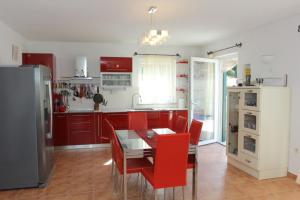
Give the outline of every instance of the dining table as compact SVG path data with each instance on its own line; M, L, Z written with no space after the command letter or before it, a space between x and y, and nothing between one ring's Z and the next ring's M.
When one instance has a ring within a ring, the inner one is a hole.
M153 153L156 148L156 143L158 135L169 134L177 134L169 128L156 128L158 129L135 130L115 130L118 139L121 145L123 152L124 160L123 165L124 163L124 171L123 196L124 200L127 200L127 159L149 157L153 157ZM197 169L197 145L189 144L189 150L188 155L194 155L196 159L195 160L195 167L191 170L193 170L192 183L192 199L195 200L197 199L197 178L198 174Z

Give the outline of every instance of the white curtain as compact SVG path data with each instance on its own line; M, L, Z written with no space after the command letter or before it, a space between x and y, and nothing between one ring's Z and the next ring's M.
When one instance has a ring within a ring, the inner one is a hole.
M142 99L142 104L170 104L176 102L176 57L164 56L140 56L139 59L139 93Z

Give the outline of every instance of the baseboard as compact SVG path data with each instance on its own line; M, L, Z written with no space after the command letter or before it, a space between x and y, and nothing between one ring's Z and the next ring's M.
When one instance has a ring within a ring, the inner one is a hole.
M297 179L297 175L294 174L290 172L288 172L287 175L288 177L296 180Z

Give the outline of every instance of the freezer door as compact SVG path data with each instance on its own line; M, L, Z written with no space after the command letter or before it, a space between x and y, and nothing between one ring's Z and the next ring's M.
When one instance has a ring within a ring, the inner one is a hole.
M41 66L38 68L36 68L36 74L35 72L36 80L36 100L38 103L36 104L38 112L37 115L38 115L37 119L39 120L38 124L39 124L37 133L38 157L38 164L39 184L43 185L46 183L51 173L53 166L53 155L54 153L52 127L53 116L52 109L52 103L51 76L50 69Z

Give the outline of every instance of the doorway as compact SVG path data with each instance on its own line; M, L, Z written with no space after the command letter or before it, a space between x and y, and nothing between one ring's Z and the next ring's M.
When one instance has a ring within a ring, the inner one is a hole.
M219 60L220 66L220 70L222 75L222 79L221 84L222 82L222 88L220 92L222 93L222 113L220 121L221 125L221 131L217 139L218 142L224 145L226 145L227 130L227 107L228 97L227 88L236 85L237 79L237 71L238 59L238 55L239 54L236 53L232 54L226 55L216 58Z
M220 130L218 121L219 117L219 111L220 107L218 101L220 98L219 88L220 72L219 64L218 60L213 59L197 58L191 58L190 77L190 92L189 115L190 123L193 119L198 120L203 122L202 131L199 144L201 145L213 143L217 141L217 134Z

